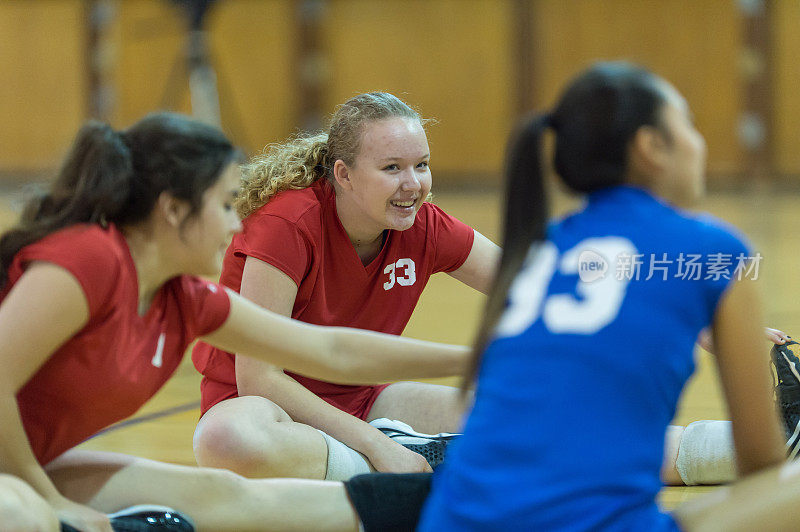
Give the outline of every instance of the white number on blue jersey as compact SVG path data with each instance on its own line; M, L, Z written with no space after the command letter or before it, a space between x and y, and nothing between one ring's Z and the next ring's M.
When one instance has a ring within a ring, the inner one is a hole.
M580 254L588 250L613 261L621 254L635 255L638 251L629 240L621 237L600 237L585 239L559 257L557 248L551 242L545 242L539 247L532 248L522 269L509 289L509 305L500 320L495 332L497 336L514 336L522 333L541 317L546 328L552 333L593 334L609 324L617 317L623 301L629 278L618 279L608 266L604 275L590 282L577 281L576 290L581 300L570 294L546 294L547 288L558 266L560 274L576 276L579 272Z
M545 296L547 287L553 274L558 256L557 248L551 242L545 242L540 246L531 248L523 266L509 289L509 305L500 319L495 332L499 336L515 336L525 331L538 319L542 300Z
M386 266L383 272L389 275L389 280L383 284L384 290L389 290L394 287L396 283L402 286L410 286L414 284L416 280L415 264L413 260L409 258L404 258Z

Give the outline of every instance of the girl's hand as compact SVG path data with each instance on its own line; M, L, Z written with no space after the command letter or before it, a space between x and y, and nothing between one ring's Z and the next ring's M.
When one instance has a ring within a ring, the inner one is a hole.
M376 470L380 472L407 473L432 472L432 469L425 458L421 455L406 448L386 437L385 440L376 446L375 450L366 456Z
M768 340L769 340L776 344L781 345L792 338L785 333L779 330L770 328L765 328L765 334Z
M58 499L49 501L61 522L65 523L82 532L113 532L108 516L89 507L71 501L60 496Z
M60 526L55 513L48 503L26 483L19 479L10 475L0 474L0 530L10 530L22 532L59 532Z

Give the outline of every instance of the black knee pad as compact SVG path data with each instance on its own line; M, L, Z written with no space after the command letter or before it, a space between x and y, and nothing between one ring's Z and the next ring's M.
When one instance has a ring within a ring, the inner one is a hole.
M344 483L348 495L363 525L365 532L412 532L416 529L424 502L430 490L432 473L422 473L397 474L391 473L371 473L356 476Z

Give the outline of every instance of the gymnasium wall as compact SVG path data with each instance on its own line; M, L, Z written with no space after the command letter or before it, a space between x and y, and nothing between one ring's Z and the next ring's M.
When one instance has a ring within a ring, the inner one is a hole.
M27 171L50 167L58 163L59 158L85 116L86 79L85 48L81 29L82 5L81 0L44 0L33 2L12 0L0 3L0 170L20 170Z
M735 133L744 101L741 65L743 40L742 17L734 0L328 0L316 37L321 52L315 73L323 80L320 106L328 112L351 95L373 89L393 92L439 122L428 129L433 153L432 165L440 182L496 180L502 163L504 142L520 108L540 109L552 103L563 83L583 67L599 58L626 58L646 65L673 82L690 102L698 124L709 145L709 171L716 176L736 175L744 170L745 156ZM0 175L39 173L56 165L81 122L89 115L87 7L82 0L5 0L0 3L0 120ZM251 153L298 130L303 104L298 83L304 73L299 68L298 10L302 2L289 0L220 0L209 16L210 48L217 71L224 129ZM121 0L113 3L116 13L106 34L104 65L113 96L108 119L121 128L151 110L167 107L189 112L189 90L182 70L186 28L181 13L166 0ZM800 100L793 91L800 77L794 58L800 42L795 23L800 19L800 4L789 0L770 1L773 140L768 154L775 173L800 176L800 152L794 145L800 125ZM519 27L530 29L527 45L518 36ZM525 75L531 76L529 91L519 91Z

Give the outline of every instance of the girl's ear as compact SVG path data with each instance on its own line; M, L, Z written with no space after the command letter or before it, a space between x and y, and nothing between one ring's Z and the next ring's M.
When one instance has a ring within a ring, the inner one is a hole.
M349 174L349 169L347 165L339 158L334 164L333 170L333 174L334 178L339 185L343 188L347 190L352 189L352 185Z
M156 202L156 210L170 226L178 228L181 225L189 214L190 210L190 206L188 202L184 200L178 199L168 192L164 191L159 196Z
M667 165L668 152L669 144L664 136L664 133L657 128L652 126L642 126L636 133L630 143L629 150L629 156L631 169L636 172L648 176L656 175L662 172Z

